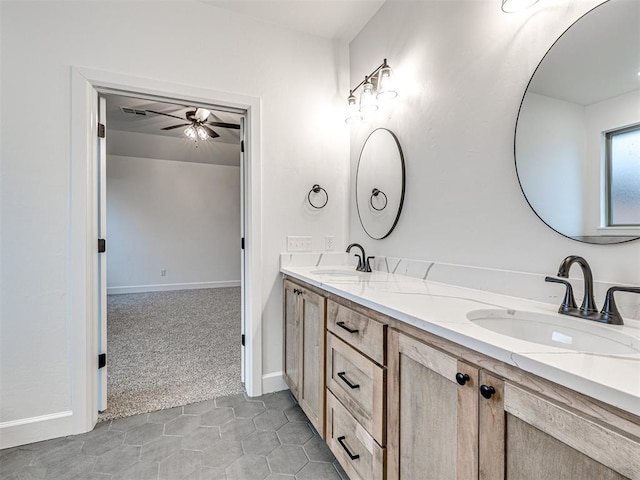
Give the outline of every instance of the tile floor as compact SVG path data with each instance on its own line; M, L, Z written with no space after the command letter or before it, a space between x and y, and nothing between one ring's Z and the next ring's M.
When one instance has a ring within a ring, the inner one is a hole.
M289 392L284 391L253 398L240 394L194 404L99 423L92 432L6 449L0 451L0 477L4 480L183 480L216 480L220 479L273 480L349 480L346 475Z

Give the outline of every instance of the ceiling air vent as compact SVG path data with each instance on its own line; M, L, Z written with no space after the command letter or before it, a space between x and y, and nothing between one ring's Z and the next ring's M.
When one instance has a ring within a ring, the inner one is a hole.
M147 114L146 110L139 109L128 107L120 106L120 110L125 114L127 115L131 115L146 116Z

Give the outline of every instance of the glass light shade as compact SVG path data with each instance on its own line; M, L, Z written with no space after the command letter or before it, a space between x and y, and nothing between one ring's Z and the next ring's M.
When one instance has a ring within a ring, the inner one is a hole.
M379 99L383 100L387 100L395 98L398 94L395 88L395 83L392 68L385 66L379 71L378 76L378 92L376 96Z
M539 0L502 0L502 6L501 8L503 12L508 13L513 13L522 11L530 7L535 4Z
M359 111L356 97L352 93L348 98L348 102L346 110L345 121L347 124L351 124L356 123L362 120L362 116Z
M207 140L208 136L208 135L205 129L200 125L196 127L197 134L200 140Z
M184 133L188 138L196 140L197 133L195 128L193 125L189 125L184 131Z
M378 108L375 97L373 93L373 86L371 82L367 79L363 86L363 91L360 97L360 104L359 111L364 114L367 114L376 111Z

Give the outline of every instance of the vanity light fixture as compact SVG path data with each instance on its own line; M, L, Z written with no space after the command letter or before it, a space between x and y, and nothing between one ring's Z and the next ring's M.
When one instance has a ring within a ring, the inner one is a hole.
M354 88L350 90L349 96L347 100L347 104L345 122L349 124L355 123L362 120L364 115L370 114L378 109L380 100L386 100L395 98L398 94L395 86L393 72L386 59L384 59L382 64L379 66ZM362 86L362 91L360 95L359 102L354 93Z
M501 8L503 12L508 13L512 13L519 12L525 10L533 5L539 1L537 0L502 0L502 6Z

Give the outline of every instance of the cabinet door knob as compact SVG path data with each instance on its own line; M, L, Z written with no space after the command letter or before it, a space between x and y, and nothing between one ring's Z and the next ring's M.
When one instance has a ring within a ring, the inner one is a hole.
M492 386L485 385L481 385L480 390L481 395L485 398L490 399L495 393L496 392L494 387Z
M458 372L456 375L456 380L459 385L465 385L470 379L469 375L465 373Z
M355 460L359 458L359 454L352 454L351 452L346 445L344 441L345 440L345 436L341 436L337 438L337 439L340 444L346 452L350 458L351 460Z

